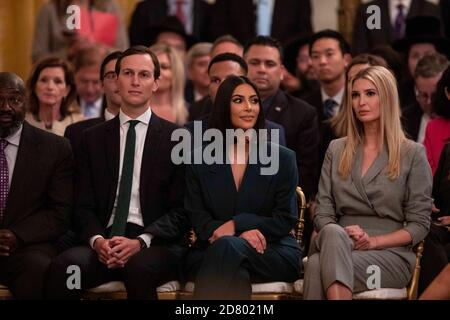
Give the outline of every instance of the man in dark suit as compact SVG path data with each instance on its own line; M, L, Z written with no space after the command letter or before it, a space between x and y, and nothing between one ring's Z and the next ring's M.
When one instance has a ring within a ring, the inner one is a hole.
M270 1L238 0L217 0L213 9L211 26L213 38L226 34L230 34L237 38L241 43L245 43L257 35L269 35L279 40L284 44L291 40L295 36L305 33L312 33L311 18L311 7L310 0L274 0L273 6Z
M75 159L79 159L81 150L82 133L88 128L112 119L119 113L121 101L121 98L118 92L116 80L115 66L118 58L120 57L121 53L120 51L115 51L106 56L100 67L100 79L102 84L104 95L104 99L106 102L106 108L100 117L85 120L69 125L66 129L64 135L71 143L73 151L74 151Z
M308 198L315 194L317 188L318 178L317 171L319 135L317 116L317 112L311 105L280 90L280 84L283 77L282 52L281 45L277 40L270 37L263 36L259 36L248 42L244 49L244 57L248 66L248 77L257 86L262 100L261 104L267 119L277 123L284 127L286 136L287 147L296 152L297 163L299 176L299 184L304 190Z
M426 0L413 0L409 1L389 0L374 0L364 4L360 4L355 17L353 32L352 50L354 54L367 53L372 49L377 46L391 43L395 40L404 37L406 19L420 15L432 15L440 19L441 15L438 5L432 3ZM374 5L380 9L381 17L381 24L380 29L368 29L367 22L372 13L367 13L367 8ZM399 6L401 4L401 10Z
M84 131L82 144L83 150L78 169L80 189L75 210L77 231L86 245L70 249L57 257L52 265L49 287L50 296L56 298L78 298L81 290L69 290L66 285L67 267L75 264L81 268L81 289L91 288L114 279L123 279L129 299L156 299L156 288L163 283L178 278L177 269L185 249L180 244L187 227L183 212L176 209L182 207L184 188L184 168L171 162L171 150L175 143L171 141L171 134L177 127L152 113L149 102L153 92L157 89L160 69L156 56L146 47L138 46L127 49L119 58L116 64L117 83L122 100L120 113L116 118Z
M52 259L57 253L53 242L64 233L68 225L72 203L72 182L73 168L72 153L68 141L62 138L34 127L24 121L26 98L25 86L22 80L14 73L0 72L0 282L8 287L17 299L42 299L44 295L45 279Z
M202 121L202 130L203 132L207 130L209 126L209 121L213 108L215 97L219 87L224 80L231 75L242 76L247 75L248 68L247 64L243 58L233 53L223 53L214 57L209 64L208 69L208 74L210 78L210 83L208 87L209 95L191 106L190 111L190 121L186 126L192 133L194 130L194 121ZM283 146L286 146L285 133L284 128L280 125L274 122L265 119L266 128L269 130L269 139L272 128L278 130L279 135L277 143Z
M147 34L149 30L158 26L162 23L167 16L177 16L177 5L175 0L146 0L138 3L132 15L129 29L130 45L150 45ZM179 10L184 13L185 21L181 21L186 32L194 37L198 41L207 41L212 40L209 34L210 14L212 7L207 1L201 0L188 0L183 2L183 7Z

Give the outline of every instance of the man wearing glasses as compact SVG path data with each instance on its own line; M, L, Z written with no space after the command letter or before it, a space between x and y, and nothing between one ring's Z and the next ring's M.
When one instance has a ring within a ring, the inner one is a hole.
M432 53L420 59L415 70L414 76L416 101L404 110L403 115L403 121L404 129L408 137L416 142L423 143L424 139L426 126L429 120L434 116L432 107L433 101L433 97L436 91L436 86L446 68L450 64L446 57L438 53Z

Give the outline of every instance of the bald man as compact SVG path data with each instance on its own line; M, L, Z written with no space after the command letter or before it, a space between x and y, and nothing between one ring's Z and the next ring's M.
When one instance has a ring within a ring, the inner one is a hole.
M52 259L57 253L53 243L66 231L71 210L72 200L72 152L68 141L63 138L31 126L24 120L26 101L25 86L23 80L14 73L0 72L0 283L7 286L16 299L40 299L44 297L44 287L46 274Z

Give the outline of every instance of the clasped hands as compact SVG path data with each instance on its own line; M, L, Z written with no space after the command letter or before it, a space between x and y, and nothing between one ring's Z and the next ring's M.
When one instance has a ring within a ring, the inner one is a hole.
M115 236L110 239L99 238L95 240L94 245L94 250L98 253L99 261L106 265L110 269L123 268L130 258L135 254L141 250L140 242L136 239L130 239L125 237L119 236Z
M243 232L239 236L247 241L258 253L263 254L267 246L266 240L263 234L257 229L254 229ZM214 231L212 235L208 240L211 244L212 243L221 237L226 236L235 236L235 225L234 220L230 220L220 226Z
M18 245L18 240L15 234L11 231L7 229L0 229L0 256L8 257L12 253L17 249Z
M369 250L376 249L377 244L377 240L376 237L371 237L358 225L352 225L344 228L346 232L352 240L353 242L353 249L356 250Z

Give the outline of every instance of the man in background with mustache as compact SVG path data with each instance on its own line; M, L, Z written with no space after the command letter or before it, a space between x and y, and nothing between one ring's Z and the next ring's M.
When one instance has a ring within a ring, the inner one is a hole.
M13 73L0 72L0 283L7 286L16 299L43 299L45 278L52 259L57 254L56 249L52 243L65 232L70 216L72 201L72 178L73 170L72 152L68 141L62 138L34 127L24 121L26 101L25 86L22 79Z

